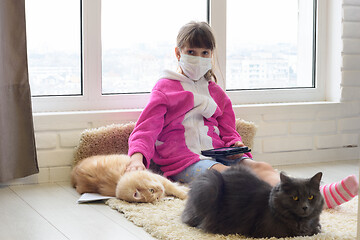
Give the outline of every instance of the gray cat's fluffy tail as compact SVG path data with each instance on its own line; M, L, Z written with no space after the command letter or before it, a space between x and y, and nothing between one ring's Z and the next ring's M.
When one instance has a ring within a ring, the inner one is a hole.
M209 170L202 175L196 178L190 185L190 190L188 194L188 199L184 210L182 214L182 221L190 226L194 227L198 227L204 229L212 229L214 226L208 226L208 224L214 223L218 222L216 221L217 211L214 209L222 209L217 205L221 204L221 199L224 186L224 181L222 175L217 171L213 170Z

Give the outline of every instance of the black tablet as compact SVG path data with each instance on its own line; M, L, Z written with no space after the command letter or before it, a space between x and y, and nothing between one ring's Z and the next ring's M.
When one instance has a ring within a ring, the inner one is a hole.
M201 154L205 156L213 157L220 156L226 156L238 154L249 152L252 150L247 147L226 147L222 148L218 148L214 149L206 150L201 151Z

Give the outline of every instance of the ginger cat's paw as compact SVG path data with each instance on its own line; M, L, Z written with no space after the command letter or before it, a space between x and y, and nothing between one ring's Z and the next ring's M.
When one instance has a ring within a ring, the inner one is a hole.
M191 190L190 189L188 186L184 185L179 185L180 188L187 193Z
M176 196L180 199L183 200L187 199L187 192L181 190L179 193L179 196Z
M179 183L172 182L166 179L165 182L165 187L166 195L169 196L173 196L183 200L187 198L187 194L189 190L189 188L179 184Z
M190 189L189 188L189 187L182 185L178 185L177 187L179 191L179 193L177 197L180 199L185 200L187 197L187 195Z

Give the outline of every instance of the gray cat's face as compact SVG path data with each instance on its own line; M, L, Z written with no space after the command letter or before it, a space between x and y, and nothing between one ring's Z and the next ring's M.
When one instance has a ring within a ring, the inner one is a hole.
M324 201L319 189L322 173L320 172L313 177L309 179L305 179L291 178L287 176L283 173L280 174L281 182L278 186L273 189L271 203L274 209L279 213L286 216L296 216L302 218L309 217L315 212L321 211L323 206Z

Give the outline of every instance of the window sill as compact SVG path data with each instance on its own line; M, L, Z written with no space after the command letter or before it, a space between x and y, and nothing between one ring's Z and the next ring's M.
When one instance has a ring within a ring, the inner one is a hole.
M247 115L276 114L285 114L297 112L301 114L306 114L306 112L321 111L325 110L332 111L338 111L344 109L351 109L352 103L328 102L302 102L300 103L280 103L258 104L234 105L233 107L236 117L241 117L245 119ZM101 121L107 122L111 121L124 123L132 121L135 122L138 118L142 110L143 109L125 109L123 110L105 110L83 111L46 112L33 113L34 119L41 122L50 121L60 122L63 121L88 121L86 122ZM351 106L345 107L349 103Z

